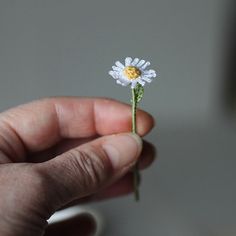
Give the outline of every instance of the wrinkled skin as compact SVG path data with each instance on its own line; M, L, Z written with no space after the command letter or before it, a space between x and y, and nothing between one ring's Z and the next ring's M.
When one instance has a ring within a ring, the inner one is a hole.
M152 145L146 142L142 142L138 136L129 133L131 126L131 115L129 106L114 100L105 99L65 97L49 98L37 101L11 109L0 114L0 236L44 235L47 224L47 219L58 209L66 205L86 201L105 199L131 193L133 188L130 171L140 157L140 168L145 168L151 163L154 157L154 149ZM143 111L138 111L137 118L138 135L143 136L151 130L154 124L153 119L149 114Z

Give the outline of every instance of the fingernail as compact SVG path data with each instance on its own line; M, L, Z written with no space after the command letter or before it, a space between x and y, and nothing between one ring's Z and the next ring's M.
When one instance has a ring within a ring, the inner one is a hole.
M126 166L134 164L139 156L141 152L142 148L142 141L140 137L138 135L130 133L126 133L128 134L122 134L111 136L104 142L103 147L104 150L109 158L114 169L119 170L117 169L121 169Z

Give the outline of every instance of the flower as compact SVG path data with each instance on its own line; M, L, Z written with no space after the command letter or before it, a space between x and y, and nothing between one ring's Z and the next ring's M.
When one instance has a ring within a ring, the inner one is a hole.
M113 70L109 71L109 75L110 75L115 79L117 84L124 86L131 84L131 88L134 89L138 83L143 86L144 86L146 82L150 83L156 76L156 72L153 70L146 69L150 64L151 63L142 59L141 60L137 58L133 59L131 57L127 57L125 60L125 65L123 65L120 61L116 61L114 66L111 66Z

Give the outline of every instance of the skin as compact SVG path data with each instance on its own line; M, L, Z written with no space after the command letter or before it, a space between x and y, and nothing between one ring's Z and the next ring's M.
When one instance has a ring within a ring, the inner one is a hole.
M142 169L150 165L154 158L155 151L152 145L146 142L142 142L139 137L128 133L131 129L131 117L130 106L113 100L98 98L57 97L59 98L49 98L16 107L0 114L0 236L31 235L39 236L44 235L47 224L47 219L57 210L65 206L86 201L106 199L130 193L133 189L132 184L132 177L130 171L138 159L140 160L140 168ZM140 136L146 135L152 128L154 124L152 116L140 109L137 114L137 131Z

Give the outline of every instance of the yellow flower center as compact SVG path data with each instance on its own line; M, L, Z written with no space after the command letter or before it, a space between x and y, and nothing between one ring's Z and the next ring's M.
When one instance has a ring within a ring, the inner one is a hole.
M137 79L141 74L141 72L137 67L133 66L128 66L126 67L125 67L124 71L123 71L126 77L131 80Z

